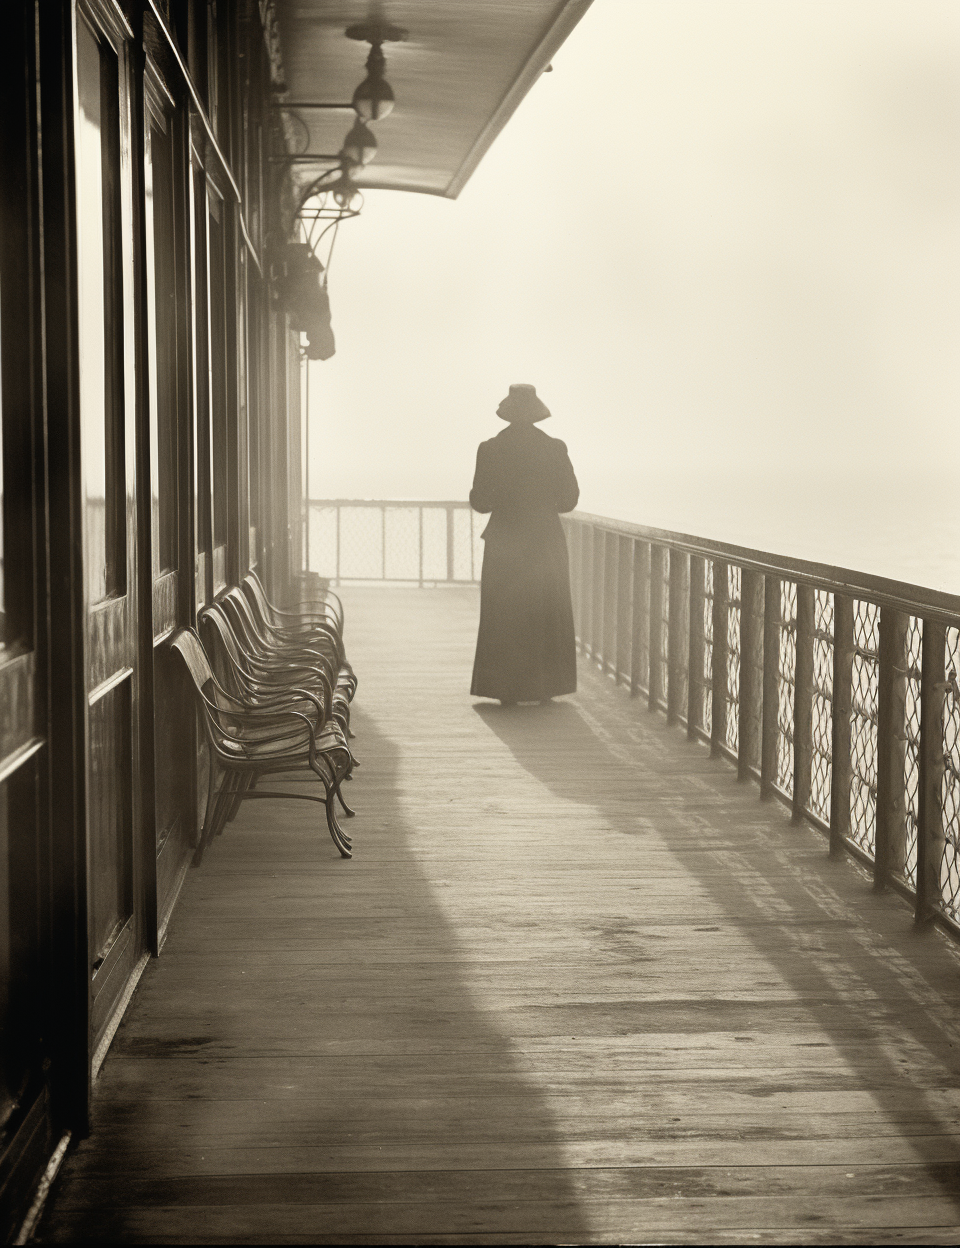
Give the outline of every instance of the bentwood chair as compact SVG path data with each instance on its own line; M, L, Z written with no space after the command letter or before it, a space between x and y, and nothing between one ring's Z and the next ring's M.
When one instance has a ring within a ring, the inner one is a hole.
M307 689L287 688L285 705L251 706L228 694L217 681L199 638L192 629L180 629L171 640L171 648L181 656L195 689L211 762L206 808L195 862L199 862L204 850L245 798L296 798L324 804L327 825L332 841L344 859L352 856L352 842L337 821L335 802L342 782L350 768L350 752L339 725L324 721L324 709L319 699ZM309 770L323 785L324 797L300 791L290 792L266 791L255 786L262 775ZM218 771L223 775L218 788Z

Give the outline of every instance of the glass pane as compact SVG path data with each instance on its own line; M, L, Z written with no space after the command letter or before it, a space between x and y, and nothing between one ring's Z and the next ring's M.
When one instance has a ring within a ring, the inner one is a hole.
M196 540L198 553L210 554L211 497L210 430L210 399L208 378L209 368L209 338L202 310L207 307L208 289L206 256L208 243L206 197L202 173L194 169L194 227L195 257L193 278L195 307L197 311L194 323L195 370L197 379L196 398L195 504L197 521Z
M91 604L123 591L125 565L122 379L122 306L119 189L119 108L117 59L111 49L100 44L83 21L79 21L77 39L79 114L77 142L77 208L81 434L85 491L85 576L88 600Z
M214 545L222 545L227 539L227 429L226 362L226 320L223 228L212 210L209 216L208 251L209 258L211 415L212 427L213 510Z
M258 530L260 526L260 453L259 423L260 403L260 365L259 344L260 318L259 293L252 275L248 269L247 332L247 382L248 394L247 417L248 475L247 477L249 525ZM257 557L257 552L251 549L250 556L254 562Z
M151 128L146 183L148 210L153 220L153 248L152 263L154 298L151 351L152 391L151 399L152 507L155 572L173 571L177 565L178 514L177 471L177 412L178 408L176 283L177 262L171 134L159 127Z

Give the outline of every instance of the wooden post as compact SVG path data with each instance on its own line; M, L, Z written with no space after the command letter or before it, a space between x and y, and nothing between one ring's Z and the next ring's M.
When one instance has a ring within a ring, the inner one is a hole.
M662 649L662 602L664 547L658 544L651 544L650 552L649 635L648 653L649 663L648 707L651 711L657 709L661 685Z
M683 611L685 592L685 577L687 556L672 548L670 556L669 579L668 683L667 714L668 725L678 723L681 709L682 675L688 647L688 637L683 630Z
M649 544L635 537L632 541L632 608L631 631L630 692L633 697L638 696L640 689L640 670L641 642L644 631L648 629L647 608L647 581L649 565Z
M880 614L878 719L877 728L877 790L874 865L874 886L881 890L903 862L905 834L904 767L905 750L904 707L906 676L906 614L884 606Z
M704 559L700 556L691 555L689 566L688 670L687 734L689 739L695 739L698 727L702 726L704 637Z
M756 572L741 568L740 656L740 668L738 780L745 781L750 778L752 764L758 753L758 704L757 657L762 647L763 635L760 620L760 606L762 591L762 577Z
M833 702L832 713L832 760L830 828L830 854L835 857L841 854L850 829L851 737L852 666L854 653L853 636L853 602L849 596L835 593L834 598Z
M767 574L764 578L764 656L762 702L761 751L761 798L772 796L777 777L778 712L779 630L781 615L781 583L779 577Z
M792 819L798 823L809 805L811 786L814 616L815 591L812 586L797 582L797 615L795 641L795 657L793 736L793 788Z
M928 921L940 909L941 889L939 875L944 839L941 786L944 768L943 709L945 694L945 654L946 630L942 622L926 619L923 624L921 686L919 776L919 800L917 842L917 882L915 917L918 924Z
M627 674L630 653L632 592L631 587L631 539L625 535L619 535L615 538L617 545L617 620L615 674L616 683L629 679Z
M713 610L712 614L713 632L711 754L719 754L721 745L726 740L727 642L728 564L714 559L713 566Z

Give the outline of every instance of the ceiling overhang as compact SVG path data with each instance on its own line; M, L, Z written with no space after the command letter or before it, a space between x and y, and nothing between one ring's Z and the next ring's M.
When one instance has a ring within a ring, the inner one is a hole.
M389 116L372 124L378 141L377 157L354 176L358 187L411 191L456 198L495 138L591 3L585 0L395 0L385 5L365 0L275 0L286 93L281 102L293 123L288 128L295 143L290 166L296 183L303 189L329 167L355 117L352 110L303 106L348 104L364 76L369 45L346 38L346 27L375 17L407 29L405 41L383 43L387 76L397 102Z

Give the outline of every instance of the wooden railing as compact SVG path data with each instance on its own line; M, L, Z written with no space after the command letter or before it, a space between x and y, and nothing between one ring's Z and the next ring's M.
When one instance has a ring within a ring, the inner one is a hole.
M918 921L933 917L960 934L960 597L890 580L581 513L565 516L579 650L616 681L736 764L740 778L758 780L761 796L774 796L790 805L795 820L807 820L828 833L831 853L848 852L871 866L877 887L892 886L913 898Z

